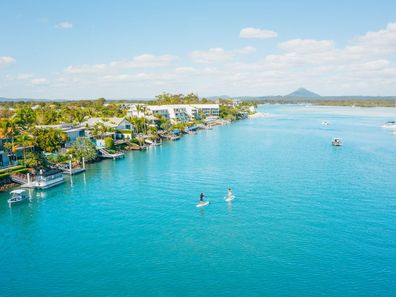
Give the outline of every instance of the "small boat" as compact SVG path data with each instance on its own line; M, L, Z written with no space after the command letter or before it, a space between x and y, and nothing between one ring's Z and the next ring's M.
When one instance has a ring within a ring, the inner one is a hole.
M326 121L322 121L321 125L322 124L324 126L328 126L329 124L330 123Z
M24 203L22 202L27 202L29 199L28 195L26 191L26 190L21 189L17 189L10 192L11 196L11 198L7 200L10 205Z
M389 121L387 122L381 127L391 129L396 129L396 122L394 121Z
M148 139L145 139L144 142L149 145L152 145L153 143L154 142Z
M332 142L332 145L335 146L342 146L342 139L340 138L334 138Z

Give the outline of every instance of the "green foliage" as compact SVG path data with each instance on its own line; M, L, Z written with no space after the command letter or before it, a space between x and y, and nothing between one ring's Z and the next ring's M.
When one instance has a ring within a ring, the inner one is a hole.
M233 121L237 119L238 111L237 109L227 106L225 106L221 105L220 108L220 114L219 112L220 118Z
M157 105L170 104L187 104L206 103L210 103L213 102L205 98L201 99L197 95L192 93L184 95L182 94L177 94L163 93L157 96L156 95L156 100L150 101L149 104Z
M70 159L70 154L59 154L58 152L58 154L47 156L48 161L49 161L53 163L65 163L69 161Z
M50 128L46 129L42 129L38 128L40 129L34 129L33 131L33 135L35 139L35 145L45 152L54 152L60 148L65 144L68 139L68 137L66 133L59 129Z
M148 120L143 117L130 117L127 119L134 127L134 129L135 133L139 134L140 133L144 134L147 133Z
M85 161L89 162L93 161L97 159L97 153L95 145L87 138L83 137L78 137L74 143L73 144L69 151L72 155L76 157L80 160L85 159Z
M186 123L177 123L173 125L172 126L172 130L173 130L177 129L181 131L181 132L185 130L184 129L188 126L187 125Z
M26 154L25 164L27 167L35 169L35 170L44 169L48 167L48 163L47 160L44 155L40 152L30 152Z
M109 137L105 137L107 138L104 138L104 142L105 146L106 149L113 150L115 146L114 147L114 142L113 138Z

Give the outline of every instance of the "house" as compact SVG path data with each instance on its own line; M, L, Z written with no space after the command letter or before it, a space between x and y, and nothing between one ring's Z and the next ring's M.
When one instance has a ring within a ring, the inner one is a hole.
M10 164L9 156L7 151L5 151L3 146L5 142L7 142L8 141L4 138L3 138L1 139L0 140L0 168L9 166Z
M23 159L25 153L34 151L34 147L33 145L29 146L14 146L14 150L12 154L10 151L5 150L4 145L6 143L10 143L11 139L7 138L4 138L0 139L0 168L5 167L16 164L17 159Z
M113 118L91 118L86 121L82 123L82 125L88 128L93 128L97 125L102 125L115 131L113 132L115 138L126 138L131 139L132 137L132 133L134 129L133 125L127 120L124 118L111 117Z

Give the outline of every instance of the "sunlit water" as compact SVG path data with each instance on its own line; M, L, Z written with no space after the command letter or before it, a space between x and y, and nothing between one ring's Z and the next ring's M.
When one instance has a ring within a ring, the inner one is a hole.
M396 135L380 126L387 121L396 119L396 109L374 109L286 106L260 106L270 117L247 120L201 132L194 136L186 136L182 140L143 152L130 152L124 160L103 162L89 166L86 173L74 177L63 185L43 192L32 192L32 203L9 208L6 201L8 193L0 194L0 296L392 296L396 295ZM195 206L202 190L212 204L200 209ZM236 198L230 205L223 200L227 187L233 187ZM331 147L332 137L341 137L344 141L344 147ZM324 119L332 124L326 127L321 125Z

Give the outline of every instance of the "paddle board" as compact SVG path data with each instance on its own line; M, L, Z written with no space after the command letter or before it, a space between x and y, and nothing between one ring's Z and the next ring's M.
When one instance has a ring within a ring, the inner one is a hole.
M233 200L235 197L236 196L232 196L230 197L224 197L225 201L229 202Z
M201 202L196 205L196 207L203 207L208 205L209 203L209 201L204 201L206 202Z

